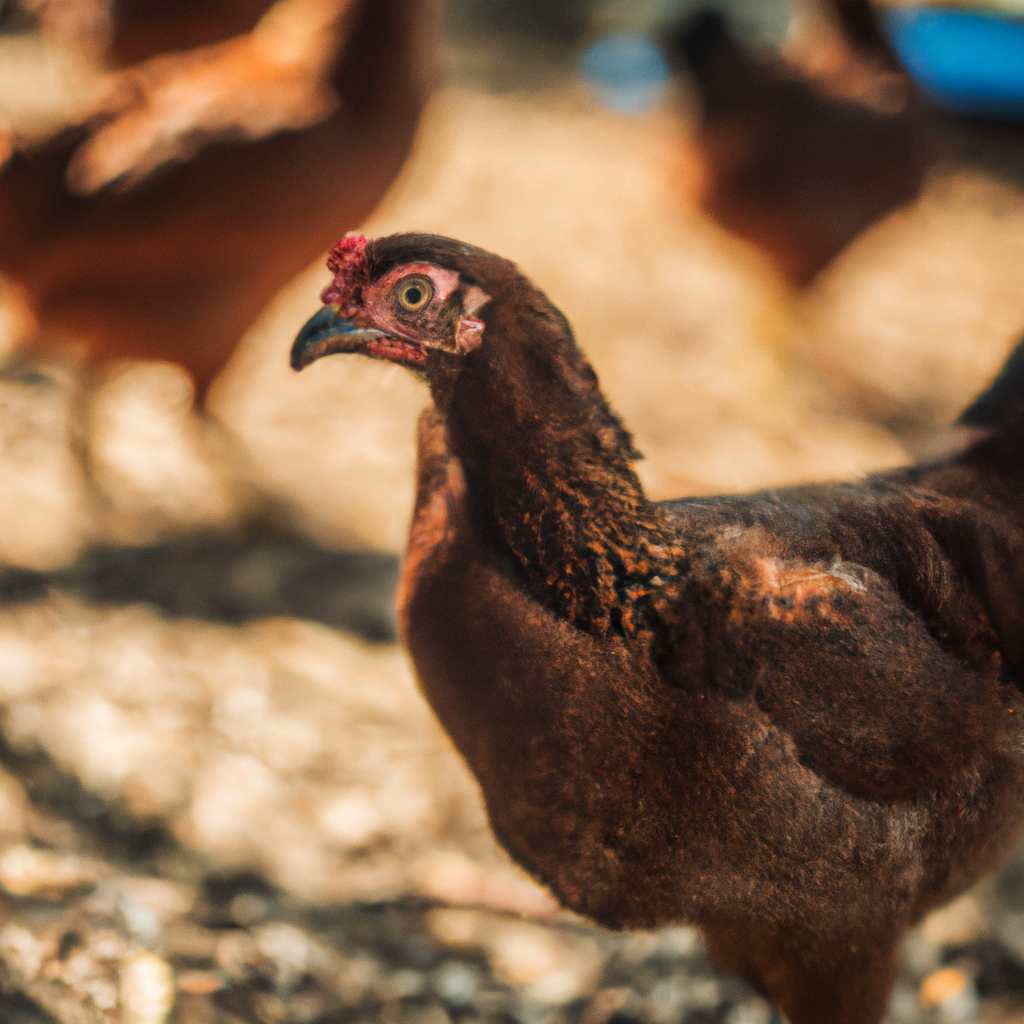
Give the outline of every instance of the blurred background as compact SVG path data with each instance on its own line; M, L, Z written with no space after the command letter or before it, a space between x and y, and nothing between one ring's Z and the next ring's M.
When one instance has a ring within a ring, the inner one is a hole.
M854 476L935 454L958 440L949 423L988 382L1024 331L1024 24L1014 2L875 6L854 0L725 0L714 10L675 0L134 0L3 0L0 20L0 1021L15 1024L349 1024L773 1024L772 1007L711 964L691 929L612 935L566 913L511 863L489 834L475 784L420 698L395 635L393 597L412 499L414 422L427 394L403 369L369 360L324 360L296 376L287 351L328 280L323 255L342 233L417 230L453 235L516 260L568 315L609 396L637 437L644 485L658 499ZM1024 851L997 877L925 921L908 944L890 1022L1024 1022Z

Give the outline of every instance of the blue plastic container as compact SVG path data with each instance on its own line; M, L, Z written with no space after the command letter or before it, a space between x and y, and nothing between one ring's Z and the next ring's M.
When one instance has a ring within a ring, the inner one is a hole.
M958 111L1024 119L1024 18L996 12L920 6L906 7L883 8L881 14L886 33L907 71L925 93L937 104Z

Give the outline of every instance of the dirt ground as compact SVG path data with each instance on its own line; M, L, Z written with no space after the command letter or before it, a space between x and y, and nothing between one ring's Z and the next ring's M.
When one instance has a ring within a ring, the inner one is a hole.
M414 420L426 394L398 368L354 359L328 359L294 375L286 353L328 277L318 262L271 301L213 390L208 418L193 413L187 378L169 364L128 364L96 381L69 360L28 365L15 358L0 382L0 638L0 884L3 888L1 1021L212 1024L377 1020L431 1022L770 1024L771 1007L710 964L691 930L612 936L566 914L511 864L490 836L475 785L420 697L395 637L390 601L411 503ZM632 119L597 108L576 91L498 95L448 88L429 107L412 160L364 232L427 230L456 236L515 259L564 310L646 458L640 472L652 496L667 497L852 476L902 463L943 440L945 425L992 376L1024 330L1024 192L962 167L938 171L920 200L862 235L806 292L789 291L756 253L715 226L694 207L694 176L674 107ZM1024 858L996 879L927 921L910 942L890 1021L1024 1021Z

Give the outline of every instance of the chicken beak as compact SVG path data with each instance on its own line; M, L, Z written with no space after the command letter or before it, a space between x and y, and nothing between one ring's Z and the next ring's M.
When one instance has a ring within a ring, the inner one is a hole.
M334 307L328 305L323 307L307 321L297 336L291 350L290 363L292 368L298 372L319 358L336 353L361 351L372 339L385 337L384 332L375 329L362 327L342 317Z

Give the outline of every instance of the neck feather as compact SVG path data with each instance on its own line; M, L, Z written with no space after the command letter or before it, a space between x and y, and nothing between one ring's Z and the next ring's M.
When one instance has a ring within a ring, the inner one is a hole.
M548 305L528 317L498 309L489 317L484 346L448 386L434 386L435 399L447 419L451 446L463 463L477 515L494 543L513 557L532 596L578 627L596 635L629 637L644 628L644 600L672 571L678 556L660 510L647 499L631 463L638 457L630 438L600 392L596 377L575 345L565 319Z

